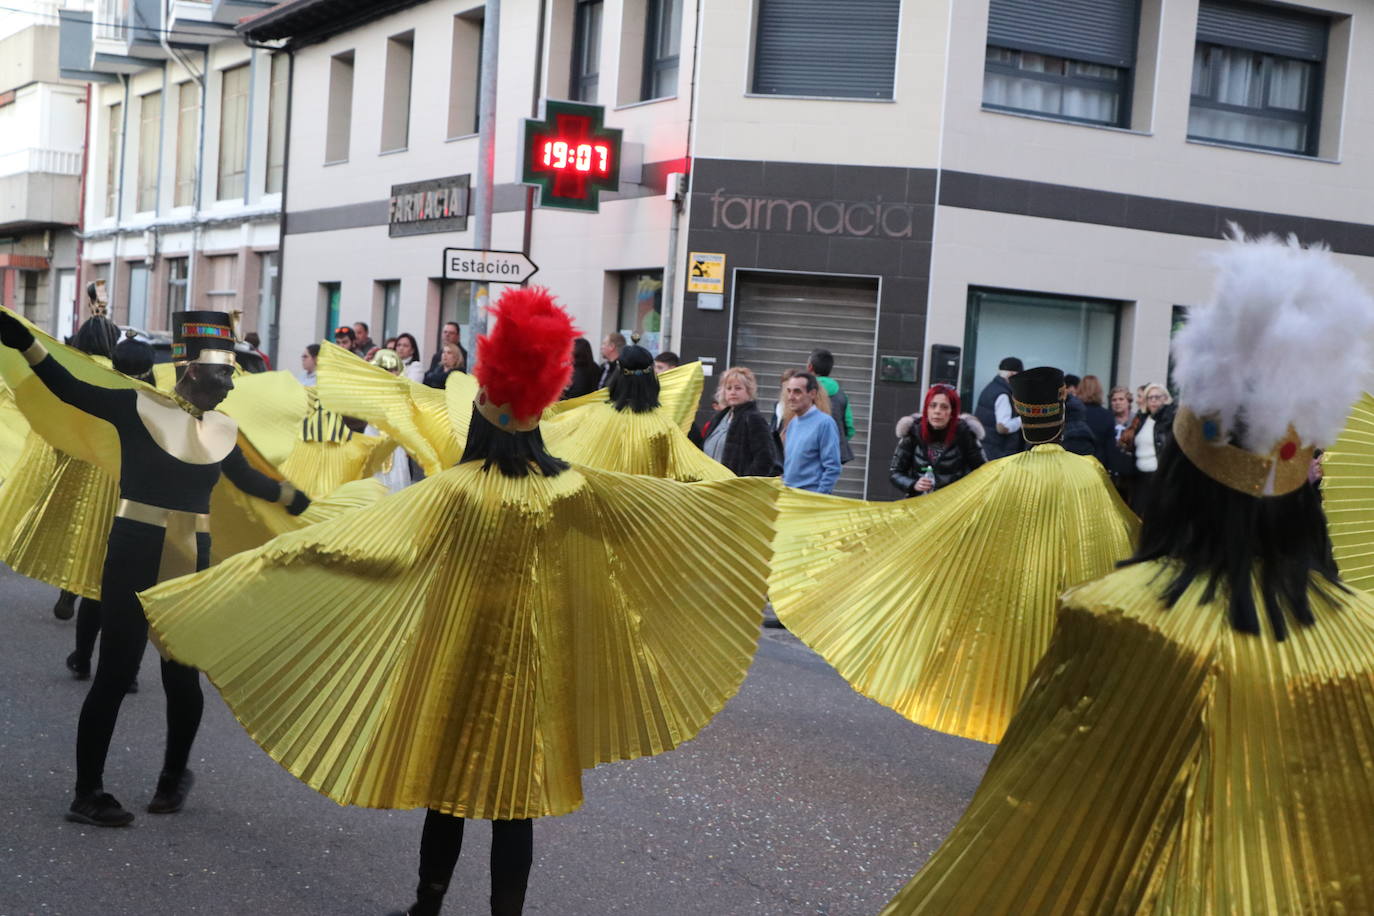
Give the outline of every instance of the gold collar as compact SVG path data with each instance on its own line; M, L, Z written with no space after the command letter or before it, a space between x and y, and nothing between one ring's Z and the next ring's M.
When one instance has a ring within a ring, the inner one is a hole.
M198 419L202 418L205 413L202 409L197 407L188 400L182 396L177 391L173 390L171 396L175 403L185 411Z

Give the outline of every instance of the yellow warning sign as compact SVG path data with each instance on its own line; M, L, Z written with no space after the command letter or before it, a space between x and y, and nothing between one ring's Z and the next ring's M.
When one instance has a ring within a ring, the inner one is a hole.
M718 293L723 291L723 284L725 261L725 254L719 253L691 252L689 256L688 278L687 291L694 292Z

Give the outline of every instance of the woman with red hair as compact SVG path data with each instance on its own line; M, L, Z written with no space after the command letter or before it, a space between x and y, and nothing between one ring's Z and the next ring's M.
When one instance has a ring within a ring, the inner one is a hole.
M983 464L985 460L981 445L983 434L981 423L971 415L961 415L959 394L952 386L938 383L931 386L925 395L921 414L901 418L897 426L898 444L890 465L890 480L905 496L917 496L954 482Z

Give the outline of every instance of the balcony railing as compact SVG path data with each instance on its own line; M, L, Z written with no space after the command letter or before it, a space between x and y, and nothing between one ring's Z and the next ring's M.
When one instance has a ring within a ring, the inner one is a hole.
M36 148L28 148L0 153L0 177L26 173L42 173L62 175L79 176L81 171L81 153L59 150Z
M129 10L132 0L97 0L94 22L94 39L121 42L127 41Z

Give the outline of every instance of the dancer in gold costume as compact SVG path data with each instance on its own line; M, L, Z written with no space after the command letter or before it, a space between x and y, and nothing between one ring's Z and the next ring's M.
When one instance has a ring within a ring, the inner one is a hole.
M781 622L834 666L856 690L928 728L986 742L999 741L1053 629L1057 596L1066 588L1104 574L1132 552L1138 524L1095 459L1068 453L1057 443L1063 425L1062 372L1044 366L1012 376L1014 400L1030 450L987 463L958 482L917 499L891 503L867 503L789 489L782 496L769 597Z
M630 345L622 348L602 400L544 421L544 436L551 451L570 462L619 472L672 479L684 482L730 479L734 473L704 454L660 406L660 377L655 373L653 355L640 346Z
M1213 304L1192 311L1174 346L1181 405L1146 511L1139 549L1123 569L1067 593L1052 643L965 816L925 867L885 910L885 914L1059 914L1064 913L1317 914L1374 912L1374 783L1369 776L1374 734L1374 599L1340 584L1318 494L1307 478L1313 448L1332 443L1368 369L1374 302L1329 253L1271 239L1231 241L1218 259L1222 273Z
M777 488L764 478L686 484L570 466L546 451L539 426L541 412L567 386L573 324L543 289L508 291L492 310L496 329L480 343L477 392L461 462L353 514L278 539L202 574L166 584L142 595L151 623L172 656L205 669L250 735L285 768L338 803L384 808L429 808L421 843L420 883L412 914L438 913L457 858L465 817L494 821L492 913L520 913L532 854L531 818L572 812L582 803L581 771L599 763L665 752L696 735L742 683L759 636ZM656 519L674 518L670 551Z

